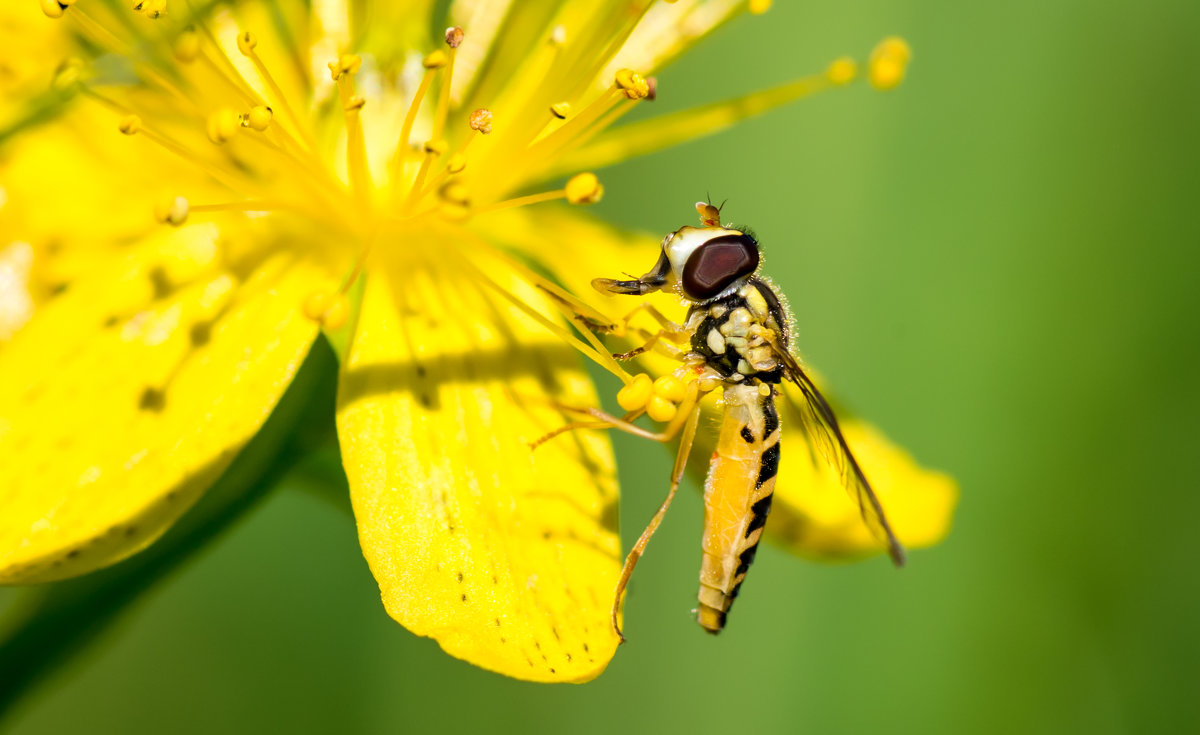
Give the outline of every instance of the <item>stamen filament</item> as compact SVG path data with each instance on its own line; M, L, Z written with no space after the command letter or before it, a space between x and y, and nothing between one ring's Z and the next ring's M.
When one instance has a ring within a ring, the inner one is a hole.
M762 114L776 107L814 94L835 85L830 80L826 72L795 80L775 87L693 109L681 111L641 122L637 122L603 133L593 142L555 159L544 175L550 177L575 170L600 168L616 161L644 155L674 145L721 131L744 119Z
M359 200L364 203L368 203L372 186L369 171L360 111L364 103L362 99L354 96L354 85L352 73L343 73L338 80L339 93L344 112L347 135L347 164L352 189Z
M448 60L441 80L437 105L435 113L432 139L442 139L448 115L454 68L457 51L457 47L451 47L448 52ZM414 189L419 188L414 185Z
M421 104L431 84L436 72L436 68L426 68L413 99L406 113L402 126L397 147L394 158L392 179L393 185L398 188L403 172L403 167L408 155L411 132Z
M275 80L266 66L254 49L250 48L245 54L254 65L260 76L278 102L291 123L302 137L306 147L311 151L317 147L311 130L296 113L282 89Z
M477 215L489 213L502 210L566 198L567 194L566 189L562 189L524 196L498 202L478 208L473 212Z

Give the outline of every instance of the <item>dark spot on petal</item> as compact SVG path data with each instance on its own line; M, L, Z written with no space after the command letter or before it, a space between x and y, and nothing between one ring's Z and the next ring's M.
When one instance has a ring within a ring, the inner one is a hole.
M209 322L200 322L192 326L189 332L189 339L193 347L200 347L209 343L212 335L212 324Z
M586 642L582 645L584 651L586 652L590 652L590 648Z
M457 581L461 584L464 580L464 576L462 572L461 571L457 573Z
M149 276L154 292L154 299L159 300L168 296L172 291L171 285L164 268L157 266L150 271Z
M146 387L139 400L139 409L148 411L161 412L165 407L165 392L152 387Z
M136 526L131 525L125 528L124 534L126 537L130 537L136 534L137 530Z
M468 597L465 593L461 595L461 599L463 602L467 602Z
M426 376L426 368L422 365L418 365L416 368L416 372L417 376L422 378Z
M118 324L120 320L119 316L115 315L111 315L105 319L103 323L103 327L108 328L114 327Z
M495 618L494 623L495 621L496 626L499 627L501 626L501 622L499 618Z
M77 558L80 554L80 549L74 549L66 554L66 558L71 559Z

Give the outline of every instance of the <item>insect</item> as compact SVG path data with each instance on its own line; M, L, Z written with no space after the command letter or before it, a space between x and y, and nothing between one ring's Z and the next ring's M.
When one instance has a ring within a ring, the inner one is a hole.
M704 491L705 511L697 620L708 633L720 633L754 558L769 513L780 460L782 426L776 405L783 380L796 384L800 397L793 402L811 448L840 471L844 485L858 502L865 522L885 541L894 564L903 565L906 553L889 525L878 500L844 438L832 409L792 352L788 314L773 287L757 275L761 261L758 242L750 230L720 225L720 209L704 202L696 204L703 227L685 226L663 238L659 259L647 274L626 280L596 278L591 285L603 293L642 296L659 290L672 290L690 305L684 324L674 324L646 302L624 319L625 323L638 311L648 311L662 328L654 333L640 330L646 341L638 348L615 356L624 360L654 349L681 362L679 369L652 382L647 375L636 376L617 396L626 414L616 418L597 409L572 409L589 415L596 421L571 424L562 430L584 427L615 428L663 442L682 434L667 496L627 557L615 594L612 625L620 636L617 614L625 587L648 542L662 520L679 486L697 429L700 399L718 389L722 390L724 409L716 450L711 459ZM668 424L662 432L651 432L631 423L643 414Z

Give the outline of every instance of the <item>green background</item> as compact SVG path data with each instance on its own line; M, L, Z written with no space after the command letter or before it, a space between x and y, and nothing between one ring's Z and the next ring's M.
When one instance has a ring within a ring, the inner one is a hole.
M452 730L535 732L1169 732L1200 731L1200 592L1197 588L1197 325L1199 65L1195 49L1200 7L1194 0L1139 3L1028 0L1004 3L879 1L779 3L766 17L739 19L661 75L658 111L681 108L810 73L846 52L861 57L888 33L906 36L916 52L907 83L889 95L858 85L807 100L719 135L603 172L608 197L594 211L609 221L662 233L694 220L691 203L710 192L732 220L756 227L767 253L767 270L789 297L798 323L798 345L852 404L927 465L950 471L961 483L962 502L950 538L897 573L883 560L822 567L764 547L725 634L706 637L692 620L702 507L697 493L683 494L640 568L628 601L627 643L601 678L584 686L542 686L508 680L453 660L388 620L362 558L346 507L298 487L277 493L219 543L145 597L87 653L49 678L2 723L22 733L171 731L382 732ZM627 538L641 526L662 494L670 457L655 446L618 436ZM654 259L618 267L637 272Z

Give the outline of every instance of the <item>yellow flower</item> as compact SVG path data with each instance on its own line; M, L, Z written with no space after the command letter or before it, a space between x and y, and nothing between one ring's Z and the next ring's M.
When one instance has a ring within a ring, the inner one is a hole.
M32 48L64 101L36 117L21 109L6 118L25 122L3 149L0 280L15 297L0 306L0 385L0 583L52 582L114 564L154 542L201 496L269 417L323 328L340 356L337 430L361 544L389 615L459 658L511 676L538 681L583 681L601 672L618 645L607 614L620 565L614 462L606 437L590 431L531 452L528 443L565 421L552 402L594 406L598 400L577 351L621 373L609 357L564 328L531 261L570 287L621 262L642 262L615 234L548 200L588 205L604 192L592 169L715 130L816 90L850 81L845 60L816 76L687 113L608 130L625 113L657 92L650 73L751 4L743 2L452 3L445 39L427 43L434 3L311 1L208 3L166 0L38 0L47 19L43 49L73 49L70 61ZM860 530L828 528L836 543L848 542ZM796 516L807 513L802 487L796 487ZM914 469L906 477L918 487L928 479ZM890 492L903 505L907 487Z

